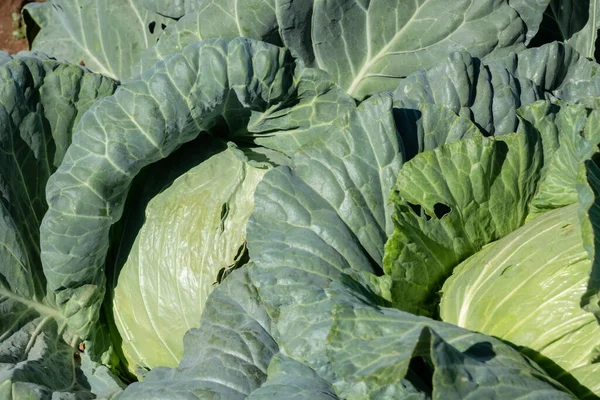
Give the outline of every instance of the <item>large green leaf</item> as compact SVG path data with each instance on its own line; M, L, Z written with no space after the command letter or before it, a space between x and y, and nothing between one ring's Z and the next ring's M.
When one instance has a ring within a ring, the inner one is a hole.
M511 57L494 61L504 67L521 80L526 79L532 80L539 88L557 98L572 101L577 101L586 97L600 95L600 79L598 79L598 64L584 57L571 45L560 42L553 42L542 46L524 50Z
M406 311L427 315L433 314L438 300L436 294L444 281L451 273L454 266L486 244L511 232L523 224L528 210L529 203L536 191L543 161L541 141L536 133L506 135L496 138L475 137L451 143L418 155L404 165L399 174L391 199L395 206L394 220L395 230L386 245L384 262L386 274L393 278L392 295L394 305Z
M597 128L600 121L600 111L589 109L580 104L564 104L560 107L547 102L538 102L526 106L519 110L519 114L529 125L540 133L544 143L544 166L543 179L531 203L528 218L530 219L546 211L578 202L579 171L581 163L591 157L595 151L593 143L600 143L600 132Z
M89 73L85 69L51 60L46 57L36 58L30 54L22 54L13 59L5 55L0 70L0 316L0 397L36 399L47 398L65 399L76 398L93 398L96 389L86 377L76 353L79 339L65 332L66 321L56 304L52 293L46 293L46 282L40 258L40 239L39 228L42 217L47 208L45 197L45 183L60 163L71 140L71 132L74 125L95 100L113 93L116 85L113 80Z
M247 230L248 242L251 258L259 266L250 272L264 300L273 314L281 316L277 322L282 339L278 342L287 354L307 364L321 374L319 368L325 365L323 340L327 333L329 322L329 304L323 288L347 270L381 272L383 245L391 229L390 219L391 211L385 201L401 162L401 144L392 119L390 98L371 98L346 120L342 120L332 131L301 150L294 159L293 168L278 168L268 173L259 185L255 196L256 214L250 219ZM314 353L321 354L321 358L315 358Z
M527 38L526 45L533 38L538 31L539 27L542 22L545 10L546 10L551 0L508 0L510 6L514 8L527 26L527 31L526 38Z
M339 399L330 383L316 374L311 368L280 353L273 357L267 371L268 375L267 379L260 388L253 392L247 399L252 400L289 399L294 400L310 399L317 400L335 400Z
M181 18L184 14L185 16L186 10L190 6L190 1L182 0L171 0L167 2L160 0L140 0L143 6L152 11L165 16L176 19ZM199 2L198 0L192 0L191 3L195 4Z
M159 35L170 20L143 7L142 0L106 0L102 1L88 0L49 0L42 3L33 3L26 6L25 11L41 29L31 44L32 49L42 51L54 57L68 61L74 64L82 63L95 72L120 80L131 76L132 70L144 50L154 45Z
M398 80L420 69L428 69L454 51L467 50L475 57L484 57L492 53L498 57L509 52L521 50L524 46L526 28L518 13L505 1L496 0L466 1L420 0L414 2L381 0L361 1L292 0L277 2L277 16L283 41L293 54L310 66L314 66L329 72L346 92L358 99L380 92L393 90L397 85Z

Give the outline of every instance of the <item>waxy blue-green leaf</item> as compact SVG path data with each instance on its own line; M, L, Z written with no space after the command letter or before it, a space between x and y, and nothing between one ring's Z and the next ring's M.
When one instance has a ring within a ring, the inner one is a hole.
M560 42L552 42L539 47L527 49L500 60L495 60L494 63L503 66L521 80L528 79L532 81L542 90L549 95L562 100L578 101L587 97L600 95L600 79L598 79L598 64L582 56L575 48L568 44Z
M3 53L3 63L0 67L0 353L0 398L12 399L79 398L93 398L95 391L82 370L74 347L79 341L66 330L66 319L61 313L52 293L47 293L40 257L40 241L39 226L47 207L45 199L45 183L61 162L71 139L72 127L95 100L113 93L117 84L113 80L90 73L83 68L51 60L46 57L36 58L32 53L23 53L13 58ZM93 353L97 362L100 355Z
M32 49L44 52L58 59L62 59L74 64L81 63L97 73L116 79L122 80L131 76L133 67L146 49L154 45L161 32L172 20L150 11L142 5L142 0L117 1L113 0L49 0L42 3L33 3L26 6L24 10L41 29L31 44Z
M455 51L468 50L473 56L482 58L494 53L495 58L524 48L526 28L523 21L507 1L494 0L462 1L419 0L414 2L381 0L361 1L288 0L277 2L277 17L283 42L293 53L309 66L317 67L330 73L346 92L358 99L381 92L394 90L399 80L420 69L428 69Z
M141 4L146 8L158 14L171 18L177 19L181 17L186 14L186 11L191 4L195 4L199 3L199 0L171 0L166 2L162 0L141 0Z
M277 328L280 334L279 343L285 354L305 363L322 376L327 376L327 361L324 357L324 339L327 334L330 319L328 299L323 289L347 271L381 272L381 262L385 240L391 231L391 210L386 200L402 161L401 143L392 118L391 101L388 97L375 97L362 104L356 112L337 122L332 130L299 151L293 160L291 168L277 168L269 172L258 186L255 197L256 213L249 221L247 233L250 256L257 266L250 274L272 315L276 315Z
M316 400L338 400L339 398L335 392L331 384L317 374L309 367L278 352L272 359L267 371L268 377L261 387L252 393L247 399L252 400L288 399L295 400L311 399Z
M526 42L525 44L528 44L538 31L543 19L544 13L551 0L508 0L509 5L517 11L519 15L523 20L527 27Z
M401 1L376 0L372 1L280 0L226 1L206 0L185 4L186 14L160 38L158 44L144 55L137 71L142 71L156 61L178 51L190 43L216 36L229 40L237 36L246 37L286 46L305 66L316 67L329 73L345 92L360 100L377 93L393 90L401 79L420 69L428 69L453 52L467 50L475 57L502 57L510 52L524 49L526 26L516 10L530 7L513 7L505 0L479 0L470 7L466 1L449 3L437 0L420 0L414 4ZM527 20L538 17L527 12Z
M494 64L486 65L479 59L466 52L458 52L452 54L441 63L430 69L416 72L401 81L393 93L395 108L404 113L414 110L420 111L424 103L429 103L452 110L456 114L474 122L485 135L499 135L515 132L520 124L516 111L521 106L544 98L543 92L530 79L520 79L501 65ZM416 115L414 124L423 124Z

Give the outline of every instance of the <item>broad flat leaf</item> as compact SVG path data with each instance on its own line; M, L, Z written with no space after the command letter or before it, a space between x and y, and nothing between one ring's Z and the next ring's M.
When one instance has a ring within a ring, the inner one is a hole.
M319 376L311 368L280 353L272 358L267 371L268 375L267 379L260 388L253 392L248 398L250 400L260 400L283 399L300 400L304 399L323 400L335 400L339 399L330 383Z
M248 272L253 266L247 265L228 276L223 283L210 296L203 314L199 328L190 330L184 338L185 354L178 368L174 369L158 367L149 372L142 383L134 383L127 387L120 399L163 399L167 398L190 399L202 399L207 398L229 400L244 399L267 379L267 368L273 356L278 350L278 346L271 335L271 321L254 286L248 276Z
M131 182L142 168L167 157L183 144L192 141L201 133L239 142L245 149L257 147L258 137L283 135L269 150L289 158L303 142L326 130L334 117L314 116L315 128L309 130L312 119L303 120L299 127L294 118L281 118L278 125L272 117L267 118L269 131L248 134L249 122L260 128L260 111L274 115L273 106L280 115L304 115L314 109L337 113L351 106L351 100L320 73L308 73L300 66L295 65L285 50L265 43L239 38L229 43L216 39L194 44L120 87L114 95L95 104L76 127L73 144L60 168L48 183L49 210L42 226L42 255L48 278L49 288L57 294L62 310L69 318L69 324L81 337L87 337L96 320L106 284L104 266L109 244L109 228L121 217ZM295 103L290 98L302 98L301 89L315 94L311 104L307 98ZM330 107L321 107L319 96L324 96L323 104ZM281 104L288 104L291 110L283 110ZM315 82L308 82L314 76Z
M157 366L173 367L178 364L183 353L183 338L186 331L197 326L209 293L215 288L220 270L234 267L245 250L245 232L243 228L254 209L253 197L256 186L268 169L251 167L236 148L229 148L208 158L175 180L172 185L152 199L145 209L145 222L138 232L127 261L121 270L114 290L113 307L114 319L122 339L122 350L130 365L132 373L139 368L151 369Z
M399 174L391 199L395 207L394 219L395 231L386 244L384 263L386 273L393 278L392 293L393 303L398 308L418 314L431 315L437 303L436 294L444 281L451 273L454 266L486 244L511 232L522 225L527 215L528 205L536 191L543 160L540 138L534 134L510 134L494 139L475 137L451 143L418 155L404 165Z
M171 20L148 10L142 4L141 0L124 1L120 0L49 0L45 2L28 4L24 9L41 29L31 44L31 49L42 51L54 57L68 61L74 64L82 63L93 71L120 80L127 78L132 75L132 69L145 49L154 45L158 37L164 28Z
M138 74L151 67L154 63L180 51L187 45L210 38L220 38L226 40L232 40L237 37L243 37L281 45L275 13L275 0L186 0L180 0L175 4L168 4L162 0L142 0L146 6L152 5L151 9L164 15L176 15L181 14L182 18L176 23L171 24L161 36L155 46L150 47L141 57L140 62L136 65L134 74Z
M337 282L332 285L333 320L328 340L327 353L338 377L343 381L364 382L365 395L348 395L347 399L390 398L373 394L384 388L396 387L393 398L411 398L403 390L410 393L408 387L410 383L422 389L428 398L439 399L515 398L536 399L569 399L575 397L548 376L536 365L522 356L518 351L497 339L441 322L403 312L392 308L378 307L354 285Z
M385 202L402 161L400 140L391 116L391 100L387 97L375 97L363 103L356 112L338 122L332 131L301 149L294 159L291 167L279 167L268 172L255 193L256 212L247 225L248 245L251 259L258 265L250 273L271 314L278 316L276 323L281 338L279 344L285 354L305 363L326 378L328 366L324 353L324 341L330 323L329 304L324 289L331 281L338 280L344 271L380 272L384 243L391 230L391 210Z
M581 309L580 300L588 286L591 262L583 246L578 212L580 207L577 202L572 205L548 212L521 227L500 240L489 245L456 267L452 275L444 284L440 312L442 319L453 324L500 338L523 348L523 352L542 366L556 379L561 380L566 372L594 363L600 355L600 328L593 314ZM539 353L550 360L540 358ZM565 370L556 369L555 364Z
M0 398L55 399L84 399L93 397L93 390L82 372L75 348L79 340L65 331L66 321L56 304L52 293L46 294L46 282L40 258L39 229L42 217L47 208L45 200L45 185L48 178L60 163L71 140L71 131L74 124L96 99L112 94L117 84L111 79L88 73L86 69L23 53L12 59L5 57L0 69L0 240L0 386Z
M376 93L393 90L398 85L398 80L420 69L429 69L454 51L469 50L474 57L483 57L495 52L495 57L524 48L526 28L523 21L515 10L505 1L496 0L464 1L420 0L412 2L381 0L364 1L292 0L279 0L277 4L277 15L284 44L307 65L317 67L330 73L345 91L359 100Z
M482 61L465 52L458 52L452 54L441 63L426 71L419 71L402 80L393 93L395 108L401 110L420 110L425 102L450 109L455 113L474 122L485 135L500 135L517 131L519 120L515 111L521 106L543 98L543 93L533 82L526 78L520 79L504 67L495 64L484 65Z

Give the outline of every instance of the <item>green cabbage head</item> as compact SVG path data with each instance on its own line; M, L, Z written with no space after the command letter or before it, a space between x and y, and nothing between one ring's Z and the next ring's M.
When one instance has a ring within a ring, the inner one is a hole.
M555 370L558 377L568 372L582 384L596 393L600 393L600 362L600 328L593 314L581 308L580 301L587 289L592 263L583 245L581 225L578 216L579 204L574 204L547 213L529 222L504 238L488 245L456 267L451 277L445 282L440 307L441 316L443 320L468 329L499 337L521 347L523 352L536 361L547 370Z
M172 185L151 200L145 211L145 221L137 236L124 266L119 275L113 298L115 322L123 340L122 349L131 370L135 373L137 367L150 369L160 365L177 366L183 354L183 336L189 329L197 327L208 295L216 286L217 280L224 272L236 267L245 253L246 223L254 209L253 193L267 170L249 165L239 150L230 147L206 160L175 180Z

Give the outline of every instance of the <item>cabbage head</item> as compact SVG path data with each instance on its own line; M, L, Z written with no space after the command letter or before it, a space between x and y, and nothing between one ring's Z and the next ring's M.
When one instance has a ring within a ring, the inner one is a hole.
M245 226L254 208L253 196L257 185L266 172L267 168L256 168L247 163L242 153L233 146L205 160L175 180L172 185L151 200L145 211L145 221L135 240L127 260L120 273L114 292L113 307L116 325L122 338L122 349L129 365L150 369L159 365L176 366L183 355L183 337L186 331L196 326L209 294L216 286L219 277L244 262L245 246Z
M597 392L599 383L600 365L597 360L600 355L600 328L594 316L580 307L580 300L586 291L592 264L583 245L581 226L577 213L579 205L575 204L546 213L527 223L507 236L487 246L456 267L451 277L445 282L440 307L441 316L443 320L465 328L502 338L519 346L523 352L549 370L556 369L553 363L574 376L580 383Z

